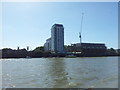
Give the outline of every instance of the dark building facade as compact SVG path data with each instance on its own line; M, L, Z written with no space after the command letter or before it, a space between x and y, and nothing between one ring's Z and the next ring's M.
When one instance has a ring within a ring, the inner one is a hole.
M97 43L79 43L75 44L71 44L71 47L68 52L79 53L85 55L105 55L107 50L107 46L106 48L105 44Z

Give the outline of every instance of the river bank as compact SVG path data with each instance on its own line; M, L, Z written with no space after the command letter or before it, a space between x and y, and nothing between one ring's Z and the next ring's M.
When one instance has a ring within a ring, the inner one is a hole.
M0 54L0 58L41 58L45 57L43 58L52 57L72 57L70 58L75 57L101 57L116 56L120 56L120 52L118 51L112 50L114 49L110 50L105 51L107 52L101 53L97 53L97 51L91 52L81 52L83 53L77 52L67 52L65 51L64 53L60 53L46 52L43 50L38 50L28 51L25 49L16 50L8 49L3 49L1 53Z
M64 58L62 57L67 58L72 58L85 57L116 57L120 56L120 55L53 55L55 56L49 55L51 56L30 56L18 57L20 56L12 57L4 57L0 58L3 59L16 58L29 58L27 59L32 58L51 58L55 57L58 58L56 57L62 58L60 57Z

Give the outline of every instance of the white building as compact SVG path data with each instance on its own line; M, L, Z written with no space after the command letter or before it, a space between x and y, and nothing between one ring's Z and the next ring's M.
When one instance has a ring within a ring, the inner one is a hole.
M51 38L49 38L45 41L47 42L44 44L44 51L51 51Z
M51 29L51 51L60 53L64 52L64 28L62 24L54 24Z
M63 53L64 51L64 28L62 24L54 24L51 29L51 38L47 39L45 44L44 45L44 50L47 51L51 51L57 53Z

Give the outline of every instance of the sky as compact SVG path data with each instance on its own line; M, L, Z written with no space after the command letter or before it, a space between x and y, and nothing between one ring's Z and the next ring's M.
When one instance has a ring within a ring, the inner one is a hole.
M83 19L82 38L82 42L89 43L105 43L108 48L118 48L118 3L116 2L3 2L2 5L2 39L0 39L0 42L2 42L2 47L0 47L1 48L8 48L17 49L17 46L20 46L21 49L27 47L29 45L30 49L34 49L39 46L43 46L46 40L50 37L51 33L51 28L54 23L63 24L64 28L64 39L65 45L69 45L75 43L79 43L79 34L81 26L81 21L82 13L84 13Z

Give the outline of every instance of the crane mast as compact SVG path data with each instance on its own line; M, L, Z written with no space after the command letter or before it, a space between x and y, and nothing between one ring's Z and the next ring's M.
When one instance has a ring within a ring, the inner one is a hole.
M80 41L80 45L81 47L82 39L82 35L81 37L82 31L83 19L84 13L82 13L81 23L79 35Z

